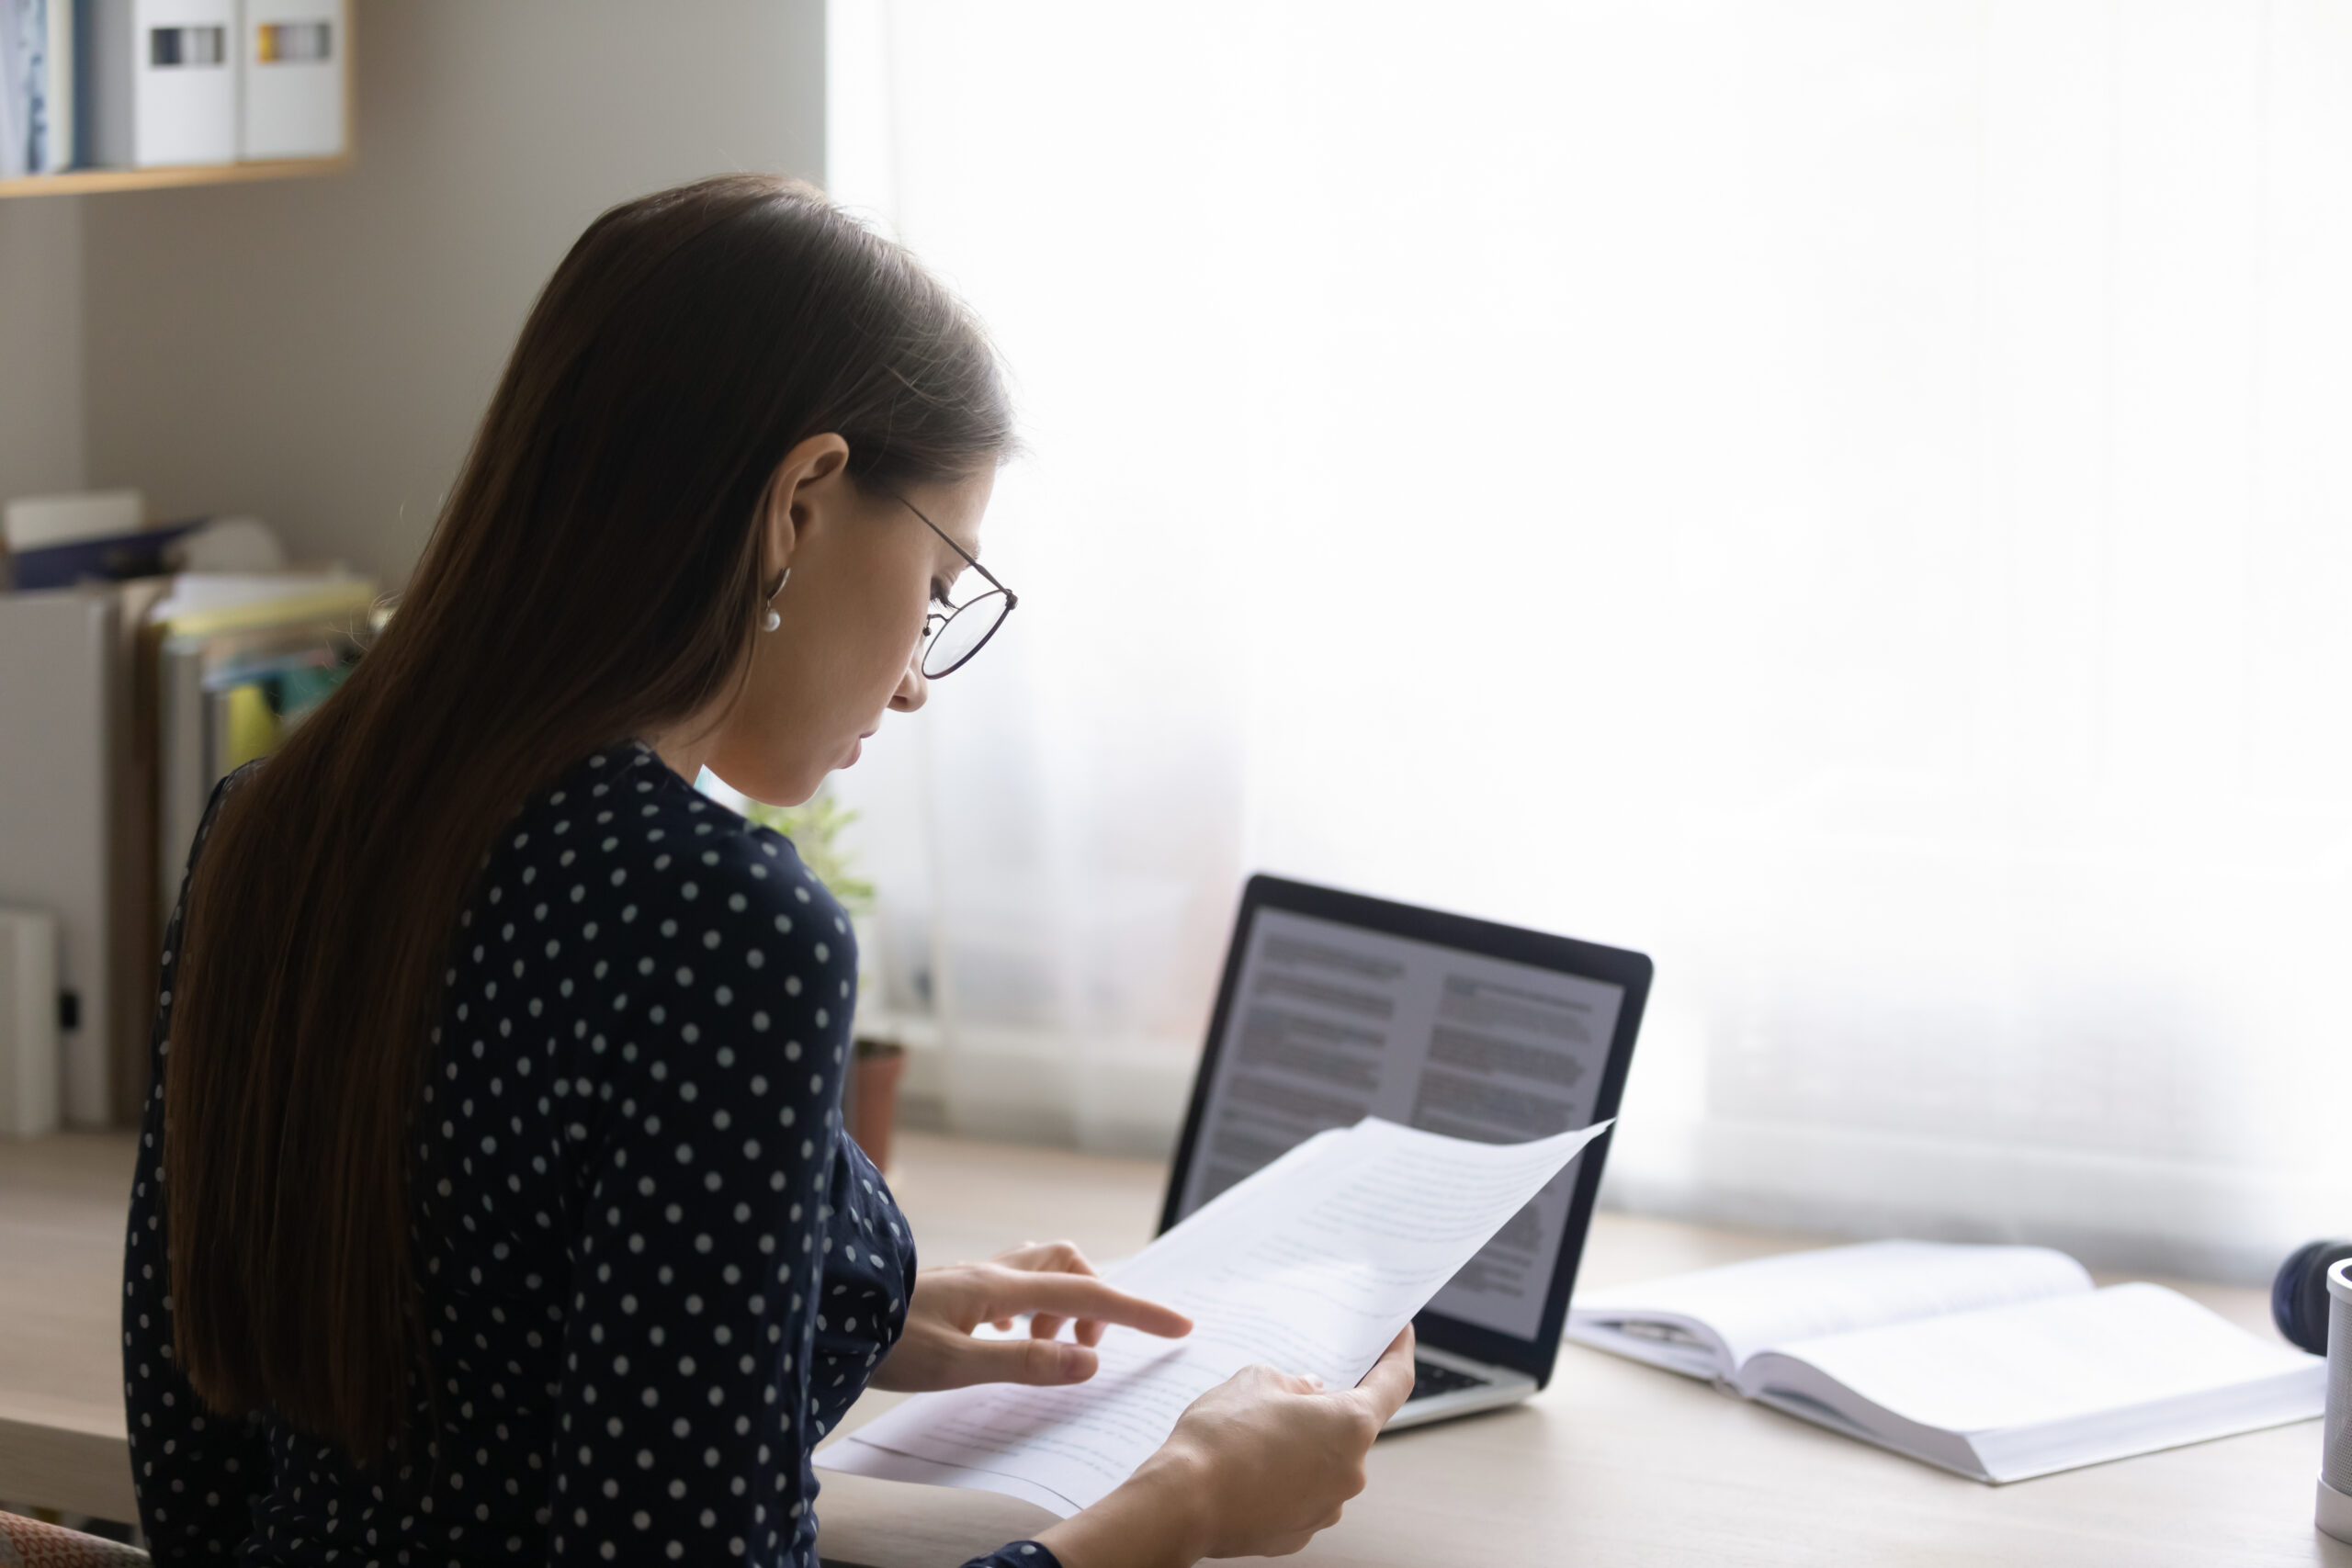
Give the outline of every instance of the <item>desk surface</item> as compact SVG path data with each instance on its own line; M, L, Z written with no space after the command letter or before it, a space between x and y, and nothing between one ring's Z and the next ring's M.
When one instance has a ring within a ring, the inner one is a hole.
M1464 1562L1574 1562L1583 1568L1690 1562L1946 1564L2007 1562L2214 1568L2284 1564L2352 1568L2352 1552L2311 1528L2319 1427L2312 1422L1997 1488L1951 1477L1666 1373L1566 1345L1551 1387L1527 1405L1385 1438L1372 1453L1370 1489L1294 1562L1397 1565ZM120 1228L133 1150L130 1136L72 1135L20 1145L0 1138L0 1497L125 1518L130 1497L116 1350ZM1069 1237L1100 1258L1129 1253L1148 1239L1165 1172L1161 1165L902 1134L892 1180L927 1258L975 1258L1024 1240ZM1009 1498L826 1473L820 1508L828 1561L885 1568L937 1568L1045 1527L1049 1516ZM1801 1247L1815 1240L1600 1214L1581 1275L1591 1285L1617 1282ZM2267 1308L2258 1292L2190 1284L2178 1287L2266 1336ZM871 1418L898 1396L876 1393L860 1402L844 1427Z
M66 1134L27 1142L0 1137L0 1500L125 1520L135 1518L122 1394L119 1327L123 1236L135 1151L134 1134Z
M2320 1431L2316 1421L1996 1488L1949 1475L1662 1371L1566 1344L1551 1386L1526 1405L1385 1437L1371 1454L1369 1487L1336 1526L1287 1562L1425 1567L1448 1562L1568 1562L1580 1568L1682 1563L2084 1564L2219 1568L2290 1564L2352 1568L2352 1550L2317 1534L2312 1523ZM1072 1238L1098 1258L1128 1254L1148 1239L1165 1179L1162 1165L910 1136L899 1151L892 1182L928 1259L975 1258L1027 1239ZM938 1568L1046 1526L1049 1516L1014 1499L821 1472L820 1543L828 1561L896 1568ZM1818 1244L1818 1237L1727 1231L1604 1213L1596 1217L1579 1282L1600 1286ZM2267 1303L2259 1292L2166 1281L2268 1337ZM900 1396L870 1393L843 1424L851 1430Z

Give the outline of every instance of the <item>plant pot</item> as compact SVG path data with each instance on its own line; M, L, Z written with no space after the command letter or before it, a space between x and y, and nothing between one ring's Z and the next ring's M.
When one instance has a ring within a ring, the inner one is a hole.
M855 1043L848 1120L850 1134L878 1170L888 1173L899 1088L907 1063L904 1047L893 1043L860 1039Z

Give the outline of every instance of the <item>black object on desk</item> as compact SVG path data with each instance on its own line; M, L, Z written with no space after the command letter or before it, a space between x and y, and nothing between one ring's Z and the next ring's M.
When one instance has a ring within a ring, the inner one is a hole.
M2271 1303L2273 1320L2280 1334L2289 1341L2315 1355L2326 1354L2330 1306L2325 1273L2336 1262L2352 1257L2352 1240L2321 1240L2305 1244L2283 1263L2272 1285Z

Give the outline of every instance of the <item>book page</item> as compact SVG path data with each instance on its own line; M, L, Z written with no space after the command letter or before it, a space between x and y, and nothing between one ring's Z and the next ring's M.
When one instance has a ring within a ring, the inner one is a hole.
M1741 1391L1751 1394L1770 1385L1781 1359L1803 1362L1883 1410L1922 1426L1966 1435L2030 1427L2122 1411L2288 1373L2307 1372L2316 1393L2322 1361L2292 1348L2258 1339L2177 1292L2144 1282L1779 1345L1742 1373Z
M1122 1289L1167 1303L1194 1319L1193 1334L1172 1342L1114 1326L1105 1334L1094 1379L1057 1389L993 1384L912 1398L820 1452L817 1462L832 1470L1010 1492L1067 1517L1108 1495L1161 1444L1193 1400L1250 1364L1264 1363L1340 1388L1355 1385L1416 1312L1608 1123L1519 1145L1475 1144L1369 1118L1346 1130L1322 1133L1225 1192L1110 1274Z
M1567 1338L1625 1353L1604 1331L1623 1324L1685 1324L1702 1326L1723 1343L1724 1359L1713 1374L1726 1377L1758 1351L1843 1331L1904 1323L1978 1308L2090 1292L2090 1278L2075 1260L2048 1248L1890 1240L1756 1259L1647 1282L1578 1293L1572 1303ZM1676 1361L1675 1370L1695 1371Z

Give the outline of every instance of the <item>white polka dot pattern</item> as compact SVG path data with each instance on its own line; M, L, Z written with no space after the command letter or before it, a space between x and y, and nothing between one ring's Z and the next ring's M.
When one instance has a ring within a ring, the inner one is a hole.
M126 1253L124 1329L126 1391L141 1518L160 1562L816 1562L812 1447L837 1423L900 1330L914 1269L913 1245L879 1175L839 1127L857 960L846 918L783 839L707 801L639 743L590 757L545 791L502 833L458 930L417 1133L411 1195L435 1398L418 1386L419 1429L434 1434L413 1465L370 1471L263 1414L232 1420L205 1411L172 1365L160 1169L161 1089L148 1107ZM167 931L155 1049L159 1085L179 919ZM1052 1565L1050 1551L1019 1541L980 1562Z

